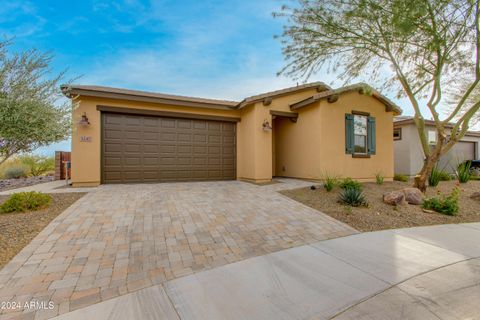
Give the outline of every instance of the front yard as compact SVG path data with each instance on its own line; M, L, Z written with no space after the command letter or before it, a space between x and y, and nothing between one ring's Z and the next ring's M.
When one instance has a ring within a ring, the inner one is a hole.
M383 194L411 186L411 182L392 181L379 186L375 183L362 183L363 191L369 203L369 207L348 207L337 202L341 188L335 187L330 193L320 186L315 190L304 188L281 191L282 194L324 213L347 224L360 231L371 231L387 229L451 223L480 222L480 199L475 200L470 197L474 192L480 192L480 181L471 181L465 184L460 184L459 213L455 216L450 216L437 213L428 213L423 211L421 206L415 205L393 206L383 203ZM448 195L456 185L458 181L442 181L437 188L428 188L427 197L436 196L438 191Z
M86 193L59 193L57 194L51 194L53 200L48 208L43 209L36 211L31 211L16 213L0 214L0 269L11 259L37 235L42 230L56 217L80 198ZM0 204L7 200L9 196L0 196Z

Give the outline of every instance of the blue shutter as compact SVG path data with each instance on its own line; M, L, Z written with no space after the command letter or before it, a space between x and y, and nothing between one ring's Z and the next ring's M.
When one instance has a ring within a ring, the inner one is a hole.
M345 114L345 150L346 154L353 154L354 152L354 116L351 114Z
M373 117L368 117L367 132L367 139L368 145L367 143L368 150L368 154L375 155L376 153L376 125L375 118Z

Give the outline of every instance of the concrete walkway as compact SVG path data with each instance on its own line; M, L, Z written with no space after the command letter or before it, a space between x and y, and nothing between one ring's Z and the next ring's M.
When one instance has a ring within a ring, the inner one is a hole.
M356 233L354 229L322 213L286 197L275 191L308 186L311 182L283 178L280 183L263 186L237 181L150 184L134 185L104 185L86 195L57 217L27 246L0 271L0 301L29 301L54 302L53 310L12 309L0 310L0 318L45 319L159 284L177 278L258 256L327 239L339 237Z
M53 181L42 183L30 186L13 189L8 190L0 192L0 195L8 195L19 192L28 192L33 191L47 193L59 193L82 192L88 192L95 191L98 187L79 188L75 188L68 186L67 188L65 180L57 180Z
M480 312L480 222L470 224L433 226L358 234L289 249L246 260L170 281L60 316L56 318L60 320L93 319L280 319L379 319L416 319L420 320L437 319L478 319Z

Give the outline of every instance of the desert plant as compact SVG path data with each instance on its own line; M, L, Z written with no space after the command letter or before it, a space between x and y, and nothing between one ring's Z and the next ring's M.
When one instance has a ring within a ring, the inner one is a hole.
M354 189L361 190L362 188L361 184L356 180L354 180L351 178L348 177L344 179L339 183L340 188L343 189L351 188Z
M23 212L30 210L38 210L47 207L51 203L52 199L50 195L37 192L34 191L30 192L25 192L15 193L8 198L0 207L0 213Z
M332 191L335 186L338 182L338 180L336 177L329 174L324 174L323 179L324 181L323 186L327 192L328 192Z
M409 179L407 175L401 174L395 174L393 180L398 181L404 182L408 182Z
M460 183L465 183L469 181L471 177L471 163L469 160L458 165L456 172L456 174L457 178Z
M456 186L449 195L445 196L433 197L425 199L422 205L424 209L432 210L442 214L451 215L457 215L459 208L458 200L459 202L460 189Z
M27 177L28 173L28 168L22 165L16 165L14 166L13 166L6 168L3 174L6 179L16 179L20 178Z
M347 188L343 189L339 196L339 201L340 203L355 207L364 206L368 206L368 203L363 193L360 188L354 187L345 187Z
M429 186L434 187L436 187L439 183L441 179L441 170L440 170L435 166L432 170L428 178L428 182Z
M24 155L20 157L21 163L28 167L30 175L35 176L39 176L51 171L55 170L55 159L52 157L48 157L36 155Z
M438 174L439 174L440 178L440 181L450 181L452 179L452 175L449 173L445 171L441 170L440 170Z
M375 175L376 183L378 185L382 185L384 182L384 177L382 173L381 172L377 172Z

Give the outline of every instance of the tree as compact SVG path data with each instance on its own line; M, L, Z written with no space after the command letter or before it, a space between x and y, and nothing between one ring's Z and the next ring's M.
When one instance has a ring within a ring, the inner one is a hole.
M10 42L0 42L0 164L14 155L24 152L31 152L39 147L63 140L69 137L71 126L70 108L67 103L62 104L58 102L61 95L59 83L63 76L63 72L49 79L47 78L51 73L50 65L53 57L47 53L41 53L34 49L19 53L11 53L7 50L11 44Z
M328 71L340 71L340 78L348 81L361 75L376 83L383 82L382 89L396 90L398 97L407 97L415 112L414 118L425 156L424 165L415 180L415 186L425 192L427 178L439 158L464 136L468 129L472 116L480 109L480 100L466 105L479 86L480 76L479 0L300 0L299 4L292 8L285 6L274 16L288 18L282 37L283 52L288 64L279 72L295 78L307 78L325 66ZM425 119L421 112L424 107L434 120L438 139L432 148L427 140L425 129ZM446 94L454 104L444 119L440 115L442 108L447 110ZM456 120L450 133L445 129L452 120Z

